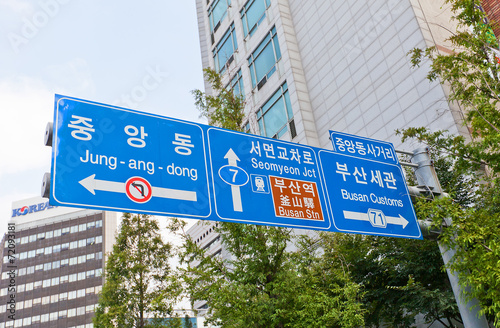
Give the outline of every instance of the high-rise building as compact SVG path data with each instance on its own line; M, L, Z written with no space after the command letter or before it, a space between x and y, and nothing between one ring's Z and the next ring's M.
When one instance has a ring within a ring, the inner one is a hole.
M444 1L422 0L359 0L353 1L331 0L304 1L298 0L196 0L202 63L203 68L213 68L222 75L227 86L245 97L245 131L256 134L332 150L329 129L392 142L396 147L411 150L411 145L402 145L395 129L424 126L432 130L443 130L468 136L468 130L462 125L463 114L458 104L448 102L449 88L437 82L430 83L427 77L429 62L413 69L408 53L416 47L423 48L434 46L443 53L450 53L451 49L445 40L454 28L449 7ZM187 231L201 246L223 252L217 235L210 230L211 226L200 224ZM205 83L205 91L211 95L210 85ZM206 307L202 301L197 306Z
M12 215L8 223L8 232L3 238L1 246L3 257L0 285L0 328L9 327L35 327L93 328L92 320L99 293L103 284L102 273L104 269L106 251L111 251L117 226L116 213L92 210L50 206L47 199L37 197L13 203Z
M437 82L431 83L427 80L428 64L412 69L408 52L414 48L434 45L444 52L450 52L444 40L453 28L450 21L451 13L442 2L427 0L404 0L358 1L322 0L313 2L294 0L196 0L203 67L211 67L222 74L228 86L245 96L246 128L253 133L323 148L331 149L328 130L335 130L393 142L397 148L401 143L394 131L399 128L422 126L435 130L442 129L455 133L468 133L461 125L461 112L458 106L447 101L449 90ZM206 91L210 93L210 87L206 84Z

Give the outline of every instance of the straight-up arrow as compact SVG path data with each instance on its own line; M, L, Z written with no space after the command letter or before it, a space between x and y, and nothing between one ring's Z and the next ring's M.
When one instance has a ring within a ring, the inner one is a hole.
M232 185L231 184L231 189L233 204L233 210L237 212L241 212L243 211L242 206L242 202L240 190L240 186ZM237 167L240 160L238 157L231 148L230 148L224 157L224 159L228 159L228 165Z

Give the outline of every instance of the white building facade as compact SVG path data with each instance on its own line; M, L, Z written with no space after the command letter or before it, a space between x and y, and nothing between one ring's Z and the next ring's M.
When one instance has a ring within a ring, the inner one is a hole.
M196 0L203 67L212 67L222 74L229 85L245 96L248 130L253 133L323 148L331 149L328 130L334 130L393 142L398 147L401 143L394 130L412 126L424 126L432 130L443 129L457 134L461 129L461 115L459 109L448 104L446 88L437 83L430 83L426 78L428 66L412 69L408 53L412 48L437 45L440 50L447 51L443 39L450 33L436 25L449 25L450 12L431 0L386 0L375 1L361 0L350 2L333 0L309 1L287 0ZM207 84L206 91L211 92Z
M221 73L227 86L245 97L245 131L255 134L332 150L329 130L338 131L391 142L398 148L411 151L411 145L403 145L395 130L410 127L426 127L433 131L441 130L468 135L468 131L462 125L462 112L458 106L448 102L449 89L437 82L431 83L427 80L428 63L413 69L408 52L417 47L435 46L442 52L450 52L444 40L451 35L443 26L453 29L450 10L443 3L430 0L362 0L352 1L330 0L305 1L295 0L196 0L202 63L204 68L210 67ZM207 228L211 226L201 222L187 232L204 247L212 247L215 253L223 253L219 237ZM206 307L203 302L195 303L195 309ZM205 92L211 93L210 84L205 84Z

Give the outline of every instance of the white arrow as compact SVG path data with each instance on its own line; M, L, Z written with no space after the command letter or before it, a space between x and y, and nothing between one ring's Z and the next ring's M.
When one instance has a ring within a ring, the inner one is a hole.
M233 204L233 210L238 212L242 212L243 211L242 206L242 202L240 190L240 187L235 185L231 185L231 189ZM224 159L228 159L228 165L237 167L240 160L238 157L231 148L230 148L224 157Z
M345 219L357 220L370 222L369 217L367 213L356 212L350 211L343 211ZM399 215L399 217L384 216L388 224L401 225L403 229L406 227L409 222L403 216Z
M95 196L95 190L97 190L120 193L126 193L126 184L124 183L102 180L95 179L95 174L92 175L78 182ZM152 187L152 197L158 197L172 199L191 201L197 201L197 197L196 192L156 187Z

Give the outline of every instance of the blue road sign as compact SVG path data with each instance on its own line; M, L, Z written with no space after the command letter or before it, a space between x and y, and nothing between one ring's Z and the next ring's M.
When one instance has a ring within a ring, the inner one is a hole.
M398 164L399 162L393 144L389 142L372 139L330 130L330 137L333 147L333 151L337 153L351 156L364 159L369 159L392 164Z
M402 174L396 164L354 157L349 154L338 153L298 144L231 131L74 98L56 95L55 108L50 204L213 220L331 231L349 232L421 239L420 233ZM364 185L359 174L366 180Z
M212 178L212 185L214 192L214 202L216 215L220 218L229 221L276 225L291 227L327 230L332 226L327 214L322 212L326 207L325 199L321 190L321 181L319 171L319 165L314 148L307 146L215 128L209 128L207 132Z
M421 233L419 227L416 223L416 217L407 187L403 172L398 160L393 144L388 142L362 137L334 131L330 131L330 137L333 147L333 153L325 152L320 152L320 158L331 166L329 170L325 170L325 180L331 213L334 218L335 227L342 232L346 232L406 237L421 238Z
M54 143L52 167L51 203L59 205L82 207L90 206L105 209L167 215L186 215L199 218L208 218L211 214L208 167L205 154L205 139L203 129L196 124L133 111L62 96L55 96ZM194 206L202 200L208 202L207 207Z

